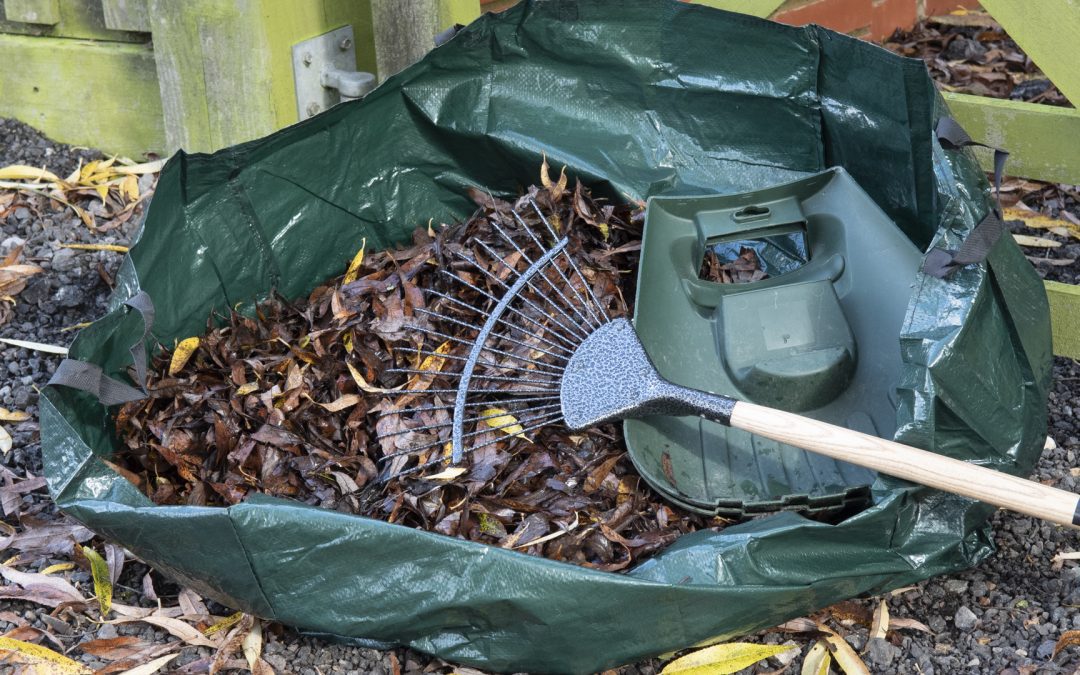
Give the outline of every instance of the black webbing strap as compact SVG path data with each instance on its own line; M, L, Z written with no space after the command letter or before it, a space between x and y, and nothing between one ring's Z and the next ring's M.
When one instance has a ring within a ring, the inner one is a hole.
M149 394L143 389L146 379L146 355L144 342L154 322L154 307L148 294L141 291L123 304L139 312L143 320L144 329L142 335L130 348L130 352L136 372L137 388L105 375L101 368L95 364L73 359L64 359L47 384L65 386L87 392L95 396L102 404L109 406L146 398Z
M995 205L987 214L985 218L974 227L958 250L931 249L924 259L922 270L926 274L942 279L957 269L966 265L982 262L1005 231L1005 227L1001 215L1000 203L996 201ZM954 150L974 145L990 148L994 151L994 180L995 200L999 198L1001 178L1008 152L999 148L974 141L956 121L949 117L943 117L938 122L935 132L940 143L947 149Z

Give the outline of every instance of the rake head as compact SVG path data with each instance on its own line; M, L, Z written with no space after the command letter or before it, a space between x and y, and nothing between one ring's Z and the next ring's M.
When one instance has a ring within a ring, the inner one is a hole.
M487 222L505 245L500 252L479 240L471 253L458 252L451 271L443 270L446 292L435 289L426 290L432 309L416 308L417 322L407 326L442 344L436 349L408 349L422 360L417 367L391 370L411 377L411 388L400 390L405 397L380 415L380 419L409 414L433 421L378 434L384 446L379 482L446 463L459 463L465 453L513 437L523 437L548 425L564 424L568 402L563 395L563 378L579 345L612 320L581 269L566 250L570 241L555 228L533 200L527 204L543 226L532 229L520 213L510 210L511 223L500 223L498 211ZM438 326L449 324L468 337L450 335ZM457 386L442 388L431 387L440 377ZM423 404L399 407L419 399ZM393 448L386 453L388 440Z

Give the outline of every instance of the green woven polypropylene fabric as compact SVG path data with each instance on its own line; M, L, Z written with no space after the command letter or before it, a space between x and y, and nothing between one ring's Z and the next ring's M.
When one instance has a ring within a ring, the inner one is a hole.
M611 197L641 199L656 194L744 191L842 165L919 247L955 248L991 205L987 182L968 153L941 150L931 132L943 109L922 64L814 26L797 28L669 0L549 0L524 3L500 15L486 15L368 96L265 138L208 155L177 154L166 166L139 235L121 269L110 313L80 333L70 353L124 379L131 345L142 333L141 319L120 305L139 290L149 293L158 311L150 346L202 332L209 312L262 298L273 288L297 298L340 270L365 238L370 250L392 246L429 219L447 223L469 215L468 185L508 195L533 182L542 155ZM834 526L783 513L713 532L694 533L624 574L609 574L278 499L256 498L229 508L155 506L102 461L117 448L108 410L85 394L53 385L41 400L44 467L54 499L72 516L200 592L239 609L321 634L405 645L492 671L587 672L771 625L853 595L876 592L971 566L992 552L985 505L885 478L874 484L875 506ZM983 264L966 267L944 280L919 275L898 345L906 364L899 392L897 440L1020 475L1029 471L1042 449L1051 357L1048 311L1040 280L1007 236Z

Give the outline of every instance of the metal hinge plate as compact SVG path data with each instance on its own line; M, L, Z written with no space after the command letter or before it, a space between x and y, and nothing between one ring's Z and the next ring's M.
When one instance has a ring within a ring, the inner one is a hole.
M340 102L339 92L323 85L322 73L333 70L355 71L357 67L354 31L350 24L324 34L295 44L292 48L292 58L298 116L299 120L304 120L330 108Z

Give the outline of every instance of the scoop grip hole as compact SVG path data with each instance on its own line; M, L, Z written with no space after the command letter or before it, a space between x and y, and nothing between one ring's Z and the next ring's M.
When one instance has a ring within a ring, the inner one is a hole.
M771 212L768 207L755 205L751 205L737 211L731 217L737 222L745 222L766 219L770 216Z

